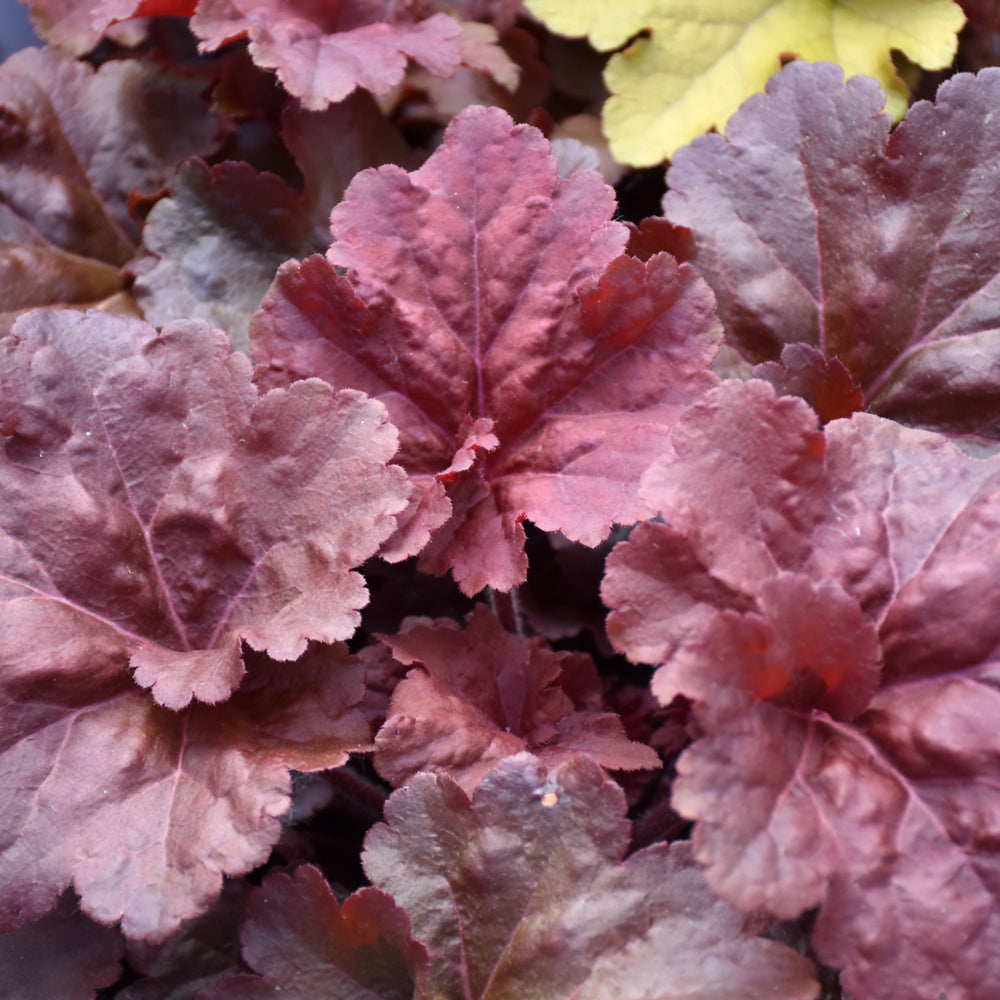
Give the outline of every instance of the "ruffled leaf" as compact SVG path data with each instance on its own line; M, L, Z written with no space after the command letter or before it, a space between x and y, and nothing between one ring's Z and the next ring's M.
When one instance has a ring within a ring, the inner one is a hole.
M284 264L250 331L256 358L291 377L320 376L335 385L359 388L384 401L401 433L400 461L417 484L421 517L417 540L432 534L420 565L431 573L451 570L468 595L487 585L507 590L525 578L523 519L592 545L605 537L614 521L629 522L649 514L635 492L639 476L664 446L667 424L716 380L708 371L720 334L707 290L691 270L662 253L645 263L621 254L628 233L612 220L614 195L595 172L579 171L560 182L548 145L536 130L513 122L499 109L471 108L455 119L438 151L412 175L392 166L360 173L331 218L335 241L325 257Z
M110 656L119 670L128 665L162 705L178 710L192 699L219 702L238 686L243 673L241 641L281 659L296 659L311 639L329 642L352 635L367 595L355 568L394 528L393 514L404 507L407 488L401 469L386 466L397 444L381 405L355 392L337 393L316 380L258 397L246 357L232 353L225 336L196 321L172 323L161 335L143 322L90 313L37 311L22 318L0 346L0 431L6 439L0 481L1 648L31 671L85 672L98 656Z

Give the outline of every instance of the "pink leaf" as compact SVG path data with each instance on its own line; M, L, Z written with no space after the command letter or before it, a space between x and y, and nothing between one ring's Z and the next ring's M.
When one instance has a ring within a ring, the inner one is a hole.
M507 757L527 749L550 765L578 753L586 754L606 769L659 769L661 760L650 747L628 741L618 717L585 704L601 693L594 663L582 654L552 652L543 639L529 639L506 632L485 605L477 605L463 630L451 619L409 619L396 636L380 637L402 664L420 663L396 686L388 716L376 738L375 764L381 774L398 786L422 770L447 774L470 795L486 773Z
M637 1000L676 996L766 1000L816 997L817 987L807 960L781 945L753 937L744 918L708 891L684 844L656 845L621 861L628 840L624 795L593 762L579 757L549 769L528 754L508 758L480 784L471 802L447 777L421 774L393 794L386 806L386 823L374 827L367 837L363 862L370 879L408 912L414 937L427 948L430 962L427 996L578 998L582 1000L614 1000L626 995Z
M211 51L240 37L249 37L251 54L256 64L275 70L282 83L308 110L318 111L345 98L358 86L381 95L403 80L408 58L416 61L438 75L450 75L462 60L457 41L462 29L459 21L439 12L421 20L402 6L402 11L385 21L386 5L376 0L347 0L325 7L298 3L293 0L201 0L190 27L201 40L201 51Z
M295 659L310 640L331 641L351 636L367 597L360 577L351 571L394 529L393 515L406 503L402 471L386 465L397 444L380 405L355 392L336 393L316 380L258 398L246 358L232 353L224 336L195 321L172 324L159 335L144 323L92 313L38 311L22 318L0 348L0 430L7 439L0 490L3 549L3 644L30 670L85 671L99 648L121 669L129 663L160 704L178 710L192 699L219 702L238 686L243 673L241 640L280 659Z
M298 663L280 668L258 656L239 691L220 707L196 703L177 713L158 706L122 672L109 652L71 632L63 632L52 659L40 664L4 653L3 704L4 733L0 762L5 787L17 790L7 800L0 833L0 923L7 928L45 913L71 879L89 916L107 923L119 921L128 936L162 941L184 920L202 913L220 893L223 874L241 874L262 863L280 832L279 817L289 809L290 770L315 771L344 764L348 752L367 745L367 724L353 707L363 696L363 668L340 648L313 647ZM87 656L74 665L65 661L77 648L87 646Z
M560 182L548 145L534 129L515 124L498 109L471 108L455 119L437 153L412 175L392 166L359 174L331 218L335 240L326 257L284 264L250 330L255 357L298 377L318 375L334 384L359 388L384 401L401 433L400 460L425 495L439 488L437 479L468 444L469 420L491 420L498 447L480 450L476 463L446 485L452 516L432 538L422 566L436 573L451 570L468 595L488 585L505 590L524 580L523 519L592 545L603 539L614 521L630 522L649 513L636 494L637 478L664 446L667 423L715 381L707 370L720 336L708 291L690 270L662 253L646 263L622 255L625 228L611 221L614 193L593 173L583 170ZM435 516L448 517L443 497Z
M994 237L1000 193L1000 120L993 114L1000 92L1000 70L954 76L939 88L936 103L917 102L891 136L882 93L872 79L856 76L845 83L839 66L792 62L732 117L723 135L704 136L676 154L670 167L664 212L670 222L691 228L697 247L692 261L716 292L729 343L751 364L777 360L785 345L800 341L816 347L828 360L839 359L861 389L865 408L901 421L991 440L1000 436L1000 320L996 292L1000 278L1000 243Z

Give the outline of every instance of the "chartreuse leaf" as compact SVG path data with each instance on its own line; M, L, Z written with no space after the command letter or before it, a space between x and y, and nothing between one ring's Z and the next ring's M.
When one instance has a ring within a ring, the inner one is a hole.
M571 36L585 36L603 52L620 48L636 35L642 35L610 59L604 76L611 95L604 108L604 128L617 159L636 166L653 165L671 156L675 150L712 126L721 127L744 99L761 88L780 65L781 57L789 53L810 61L827 60L839 63L849 75L864 74L876 77L889 96L888 109L898 118L906 111L907 93L892 64L890 50L899 49L915 62L930 69L946 67L953 58L965 14L953 0L706 0L697 4L684 0L629 0L611 6L599 0L526 0L526 7L554 31Z

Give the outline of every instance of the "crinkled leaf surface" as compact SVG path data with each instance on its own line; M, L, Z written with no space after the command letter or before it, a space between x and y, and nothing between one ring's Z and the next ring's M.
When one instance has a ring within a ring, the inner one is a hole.
M120 921L127 936L163 940L185 919L198 915L220 894L223 874L241 874L264 862L280 831L279 817L288 810L291 784L288 770L312 771L337 766L368 741L368 727L354 706L363 696L363 668L340 647L312 647L297 663L279 667L263 656L253 660L241 689L220 706L195 703L179 713L160 707L119 668L112 640L95 643L68 627L52 628L53 640L62 640L45 662L4 649L0 693L4 735L0 756L0 780L6 805L0 825L0 926L11 927L44 914L71 879L81 897L83 909L100 922Z
M850 994L884 1000L897 997L987 999L1000 979L1000 861L996 849L998 755L995 733L1000 563L1000 459L970 459L941 436L861 413L818 430L816 415L792 396L777 399L766 382L726 382L676 424L670 449L644 478L643 493L665 522L642 525L610 555L602 595L612 610L608 634L633 659L662 664L652 685L663 703L679 692L693 698L704 735L680 756L673 805L696 823L693 840L712 887L747 910L762 906L784 918L821 905L814 943L821 960L841 969Z
M0 935L0 995L11 1000L93 1000L98 990L115 982L121 974L122 938L118 931L95 923L80 912L75 894L67 892L63 895L55 909L40 919L24 924L15 930Z
M0 309L0 320L5 328L17 312L37 305L102 302L125 288L119 269L136 253L140 230L127 209L132 191L149 194L163 187L181 158L210 151L219 139L219 120L208 111L194 84L171 79L131 61L108 61L97 70L50 50L24 49L0 66Z
M194 1000L242 1000L279 995L287 1000L412 1000L416 980L426 965L425 949L411 939L407 915L385 894L373 888L363 888L340 904L317 868L308 865L297 868L293 875L273 874L249 898L246 923L241 934L243 958L260 976L243 975L227 977L198 992Z
M1000 190L1000 70L956 76L940 87L936 103L917 103L891 136L875 81L856 77L844 82L839 68L829 65L791 64L729 122L725 136L707 136L678 152L669 173L664 212L671 221L691 228L698 248L692 261L717 292L729 344L750 364L777 360L786 344L802 341L844 364L861 389L865 408L897 420L991 441L1000 436L1000 244L995 237Z
M170 324L161 335L143 322L91 313L37 311L23 316L0 346L0 431L6 439L0 481L0 650L32 671L86 673L98 656L112 655L117 670L130 666L160 704L177 709L195 698L213 703L227 697L243 676L241 640L282 660L298 657L309 639L331 641L352 635L367 597L361 578L351 571L391 532L408 490L402 470L386 466L397 443L382 406L354 391L337 393L316 379L258 397L247 358L232 351L224 335L195 320Z
M660 845L640 851L621 863L629 839L623 792L594 762L580 756L551 768L526 753L507 759L481 782L471 802L449 778L422 773L392 795L386 807L386 822L369 831L363 859L369 878L408 912L414 937L427 948L430 961L427 996L532 1000L672 997L687 1000L814 998L818 992L808 960L783 946L751 936L744 917L710 893L684 844Z
M402 437L399 459L417 483L424 521L413 551L454 511L424 552L422 567L434 572L451 571L469 595L487 585L507 589L525 578L522 519L592 545L603 539L614 521L631 522L647 511L636 495L637 478L662 448L667 425L681 408L715 382L707 370L720 338L711 296L693 271L661 253L645 263L621 254L628 232L612 220L615 196L595 172L579 171L562 181L544 138L495 109L471 108L455 119L437 153L411 175L394 166L360 173L331 217L335 241L325 257L284 264L250 329L256 358L294 377L317 375L336 385L357 387L384 401Z
M615 157L634 166L649 166L671 157L679 147L713 126L721 127L743 100L762 89L788 52L806 60L831 60L844 66L848 73L874 76L891 96L891 112L898 118L906 109L907 93L892 64L889 50L896 49L926 68L946 68L953 60L965 14L953 0L867 0L863 5L835 0L709 0L692 5L681 0L632 0L612 7L597 0L525 0L526 7L555 31L574 36L587 35L594 46L603 51L617 49L633 39L626 49L610 58L604 77L611 95L603 111L604 125Z
M236 38L249 37L251 55L258 65L275 70L284 87L308 109L318 111L348 96L357 86L382 95L401 82L410 58L437 75L449 76L463 60L463 24L442 12L435 13L433 4L412 1L388 5L380 0L344 0L335 4L306 4L293 0L201 0L190 27L201 40L201 51L211 51ZM507 58L493 45L499 59Z
M662 765L653 748L629 741L617 716L587 703L600 700L600 683L592 660L584 654L553 651L542 638L529 639L506 632L486 605L476 605L464 629L451 619L409 619L395 636L381 638L403 664L420 663L395 688L388 717L376 737L375 764L381 775L398 786L422 770L447 774L471 795L483 776L502 759L527 749L550 765L577 753L584 753L609 770L657 769Z

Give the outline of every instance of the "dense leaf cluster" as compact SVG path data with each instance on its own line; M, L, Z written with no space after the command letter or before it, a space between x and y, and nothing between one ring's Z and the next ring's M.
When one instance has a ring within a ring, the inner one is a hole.
M591 1000L993 1000L1000 988L1000 531L1000 70L984 64L1000 20L989 4L970 4L955 72L893 128L879 83L824 62L791 61L717 133L675 150L665 181L628 222L622 210L651 178L613 161L598 133L596 65L510 0L303 3L292 0L36 0L32 11L49 44L0 65L0 994L4 1000L235 1000L246 997ZM928 18L954 20L953 4L927 0ZM658 39L654 25L612 68Z

